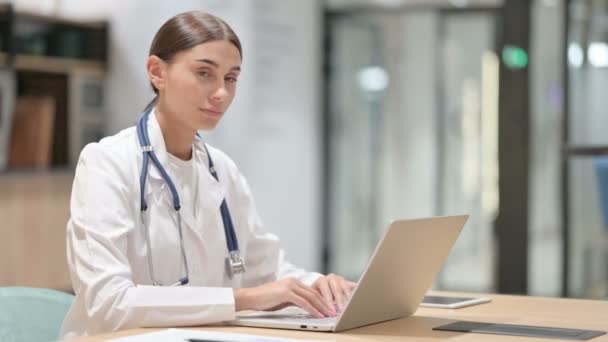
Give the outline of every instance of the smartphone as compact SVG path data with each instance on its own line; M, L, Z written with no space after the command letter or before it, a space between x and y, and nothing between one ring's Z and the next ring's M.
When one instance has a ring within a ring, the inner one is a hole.
M480 297L463 297L441 296L425 296L420 306L422 307L439 308L445 308L454 309L485 303L492 301L490 298Z

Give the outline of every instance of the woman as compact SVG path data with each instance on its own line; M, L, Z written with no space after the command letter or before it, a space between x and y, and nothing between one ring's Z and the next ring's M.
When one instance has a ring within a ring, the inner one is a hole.
M62 333L63 338L101 333L126 328L197 325L232 320L238 310L274 310L295 304L318 317L333 316L342 309L355 284L335 275L324 276L299 269L285 261L276 237L262 229L253 201L249 186L231 159L219 150L206 145L196 132L215 128L234 97L241 64L242 53L239 39L226 23L217 17L200 12L186 12L173 17L162 26L153 40L147 63L147 72L156 97L138 121L138 125L85 147L81 153L72 190L71 217L67 227L68 262L76 298L63 324Z

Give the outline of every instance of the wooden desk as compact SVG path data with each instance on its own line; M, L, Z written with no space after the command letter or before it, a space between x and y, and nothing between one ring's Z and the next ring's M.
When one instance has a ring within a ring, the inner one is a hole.
M597 301L498 295L483 295L494 299L491 303L460 309L437 309L421 308L411 317L350 330L339 333L325 333L237 327L196 327L191 329L253 334L277 337L312 339L324 341L350 342L373 341L422 341L426 342L439 341L512 341L517 340L535 342L549 341L553 342L558 341L553 339L523 338L507 336L472 334L432 331L432 328L458 320L464 320L499 323L532 325L608 331L608 301ZM109 339L156 331L161 329L134 329L114 333L82 338L74 341L104 341ZM595 342L608 341L608 334L589 340ZM442 295L462 295L464 294L437 292Z

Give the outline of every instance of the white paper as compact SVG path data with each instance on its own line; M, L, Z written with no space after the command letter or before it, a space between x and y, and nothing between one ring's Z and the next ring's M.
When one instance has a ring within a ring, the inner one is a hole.
M335 339L330 340L324 339L305 340L301 339L294 339L278 337L271 337L256 335L216 332L179 329L168 329L166 330L110 340L116 342L187 342L188 339L199 339L208 341L243 342L304 342L335 341Z

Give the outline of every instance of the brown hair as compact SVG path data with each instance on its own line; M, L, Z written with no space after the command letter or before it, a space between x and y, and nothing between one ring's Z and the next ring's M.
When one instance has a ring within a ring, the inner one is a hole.
M224 40L228 41L234 45L242 57L242 47L239 39L232 29L221 19L211 14L200 11L190 11L176 15L163 24L156 34L150 47L149 56L154 55L169 63L178 52L192 48L200 44L213 41ZM150 82L153 92L158 96L158 89ZM155 103L154 99L151 104Z

